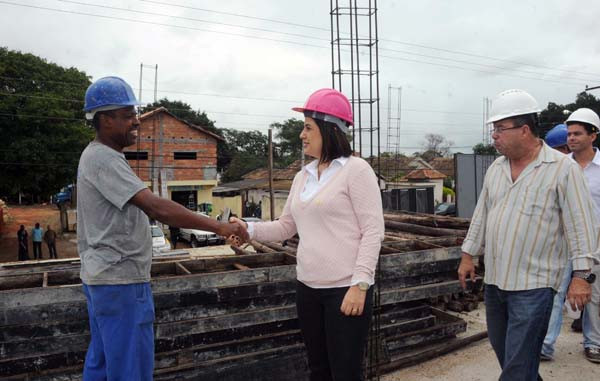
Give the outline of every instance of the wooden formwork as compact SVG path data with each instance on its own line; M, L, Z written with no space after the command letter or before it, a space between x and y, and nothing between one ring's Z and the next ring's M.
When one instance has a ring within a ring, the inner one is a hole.
M152 286L156 311L155 332L155 380L203 380L307 379L307 362L298 327L295 306L295 260L292 243L285 252L261 253L222 258L159 260L152 264ZM86 305L79 278L79 264L75 261L53 264L14 267L0 270L0 379L21 380L79 380L89 337ZM380 362L385 365L399 361L421 344L445 341L466 329L465 322L425 304L424 300L461 291L455 274L460 258L460 236L448 237L413 239L400 239L384 242L380 264L380 337L379 344Z

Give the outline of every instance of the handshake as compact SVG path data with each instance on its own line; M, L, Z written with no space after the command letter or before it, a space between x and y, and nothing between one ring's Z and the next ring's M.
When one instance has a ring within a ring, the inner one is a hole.
M242 220L235 217L230 217L228 223L222 223L220 227L218 234L226 238L228 244L235 246L241 246L244 242L249 242L250 238L247 230L248 226L246 222Z

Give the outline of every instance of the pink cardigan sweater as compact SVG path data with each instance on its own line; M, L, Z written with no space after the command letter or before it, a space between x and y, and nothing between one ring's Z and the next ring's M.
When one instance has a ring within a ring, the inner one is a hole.
M297 252L297 279L311 288L327 288L351 286L359 282L374 283L374 274L384 233L384 224L381 197L377 179L373 170L365 160L355 157L350 157L347 163L310 199L305 202L301 201L300 196L307 179L306 169L301 170L295 177L281 217L277 221L254 224L254 239L266 241L282 241L298 233L301 238Z

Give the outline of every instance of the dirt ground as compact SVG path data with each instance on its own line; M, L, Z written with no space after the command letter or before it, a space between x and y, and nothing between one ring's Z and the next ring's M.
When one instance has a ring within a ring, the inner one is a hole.
M21 224L25 226L29 234L29 256L33 259L33 250L31 240L31 232L36 222L39 222L44 231L49 224L58 234L58 238L56 246L58 258L64 258L77 257L76 241L76 237L74 233L61 233L59 211L55 205L29 205L25 206L13 205L9 205L9 210L10 220L3 230L3 234L0 238L0 262L10 262L18 260L18 253L17 232ZM42 243L42 255L44 259L48 259L49 253L46 245Z
M382 377L382 381L431 381L435 380L452 381L487 381L498 380L500 373L500 369L495 355L487 338L448 354L420 364L400 370ZM582 334L573 332L570 327L573 320L565 315L561 332L555 347L555 360L547 362L542 362L540 368L540 374L544 380L559 380L563 381L578 380L600 380L600 364L595 364L586 360L583 353ZM485 330L485 307L481 304L479 309L468 313L456 314L468 322L468 330L464 335L470 335Z

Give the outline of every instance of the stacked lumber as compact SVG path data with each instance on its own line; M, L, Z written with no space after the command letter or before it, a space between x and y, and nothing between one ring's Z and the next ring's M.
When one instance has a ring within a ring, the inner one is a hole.
M252 242L259 253L253 253L241 248L237 255L220 258L164 258L153 261L151 272L156 314L155 329L155 380L222 380L307 379L307 360L298 327L295 305L295 249L300 241L292 239L284 243ZM14 266L7 269L0 268L0 379L15 380L80 380L82 366L89 339L86 303L80 284L78 261ZM460 254L461 235L429 236L419 239L400 238L392 234L384 244L386 253L381 256L380 286L379 335L376 343L379 362L390 369L397 364L406 363L423 344L444 343L467 329L464 321L428 304L428 300L462 292L455 276ZM391 230L387 233L403 234L403 230ZM441 229L464 230L447 226Z

